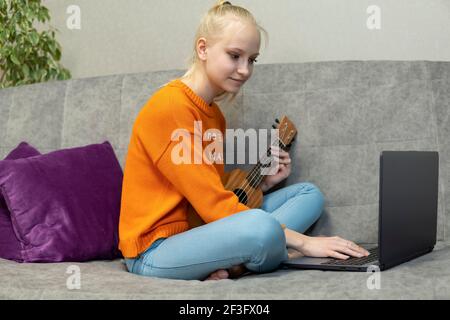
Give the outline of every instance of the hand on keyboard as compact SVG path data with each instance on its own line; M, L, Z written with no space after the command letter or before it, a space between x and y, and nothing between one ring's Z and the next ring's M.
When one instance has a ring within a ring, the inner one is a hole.
M306 237L299 249L305 256L314 257L330 257L343 260L348 259L350 256L359 258L370 255L368 251L352 242L353 241L346 240L336 236L334 237L324 237L321 236L317 237Z

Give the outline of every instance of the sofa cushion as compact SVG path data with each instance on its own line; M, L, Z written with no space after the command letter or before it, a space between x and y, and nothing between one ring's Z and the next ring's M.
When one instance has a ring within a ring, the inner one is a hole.
M42 262L85 261L97 259L113 259L119 257L118 244L118 224L123 173L110 142L106 141L104 143L60 150L29 158L0 161L0 191L3 195L11 215L14 231L22 245L21 254L24 262Z
M20 242L18 240L14 232L9 211L6 206L3 196L0 193L0 257L6 259L14 260L20 262L22 261L20 250L21 250ZM21 142L18 146L9 153L5 158L5 160L13 160L22 158L26 158L37 155L40 155L40 152L26 142Z

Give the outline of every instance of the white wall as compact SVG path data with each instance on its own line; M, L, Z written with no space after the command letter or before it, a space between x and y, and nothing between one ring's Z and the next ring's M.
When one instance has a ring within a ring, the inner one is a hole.
M270 36L268 48L262 49L258 64L274 63L341 60L415 60L450 61L450 0L259 0L236 0L231 3L243 6L251 11ZM59 30L57 38L63 49L62 64L71 71L74 78L170 69L182 69L186 67L185 62L191 50L195 30L202 15L214 4L216 0L43 0L43 4L50 9L52 25ZM369 15L366 11L370 5L377 5L381 10L381 30L369 30L366 25ZM65 24L70 15L66 11L70 5L78 5L81 11L81 30L70 30Z

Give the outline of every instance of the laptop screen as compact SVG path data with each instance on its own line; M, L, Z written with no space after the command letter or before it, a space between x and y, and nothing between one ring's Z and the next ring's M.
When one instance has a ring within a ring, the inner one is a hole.
M438 152L428 151L383 151L380 157L379 234L380 264L396 265L434 246L436 241L437 221L438 186L438 177L439 159Z

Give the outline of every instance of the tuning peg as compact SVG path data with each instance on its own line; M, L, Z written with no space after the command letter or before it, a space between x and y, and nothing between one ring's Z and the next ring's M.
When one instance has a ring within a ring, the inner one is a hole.
M275 121L278 125L280 122L278 118L276 118Z
M277 126L276 125L272 125L273 130L274 129L277 129Z

